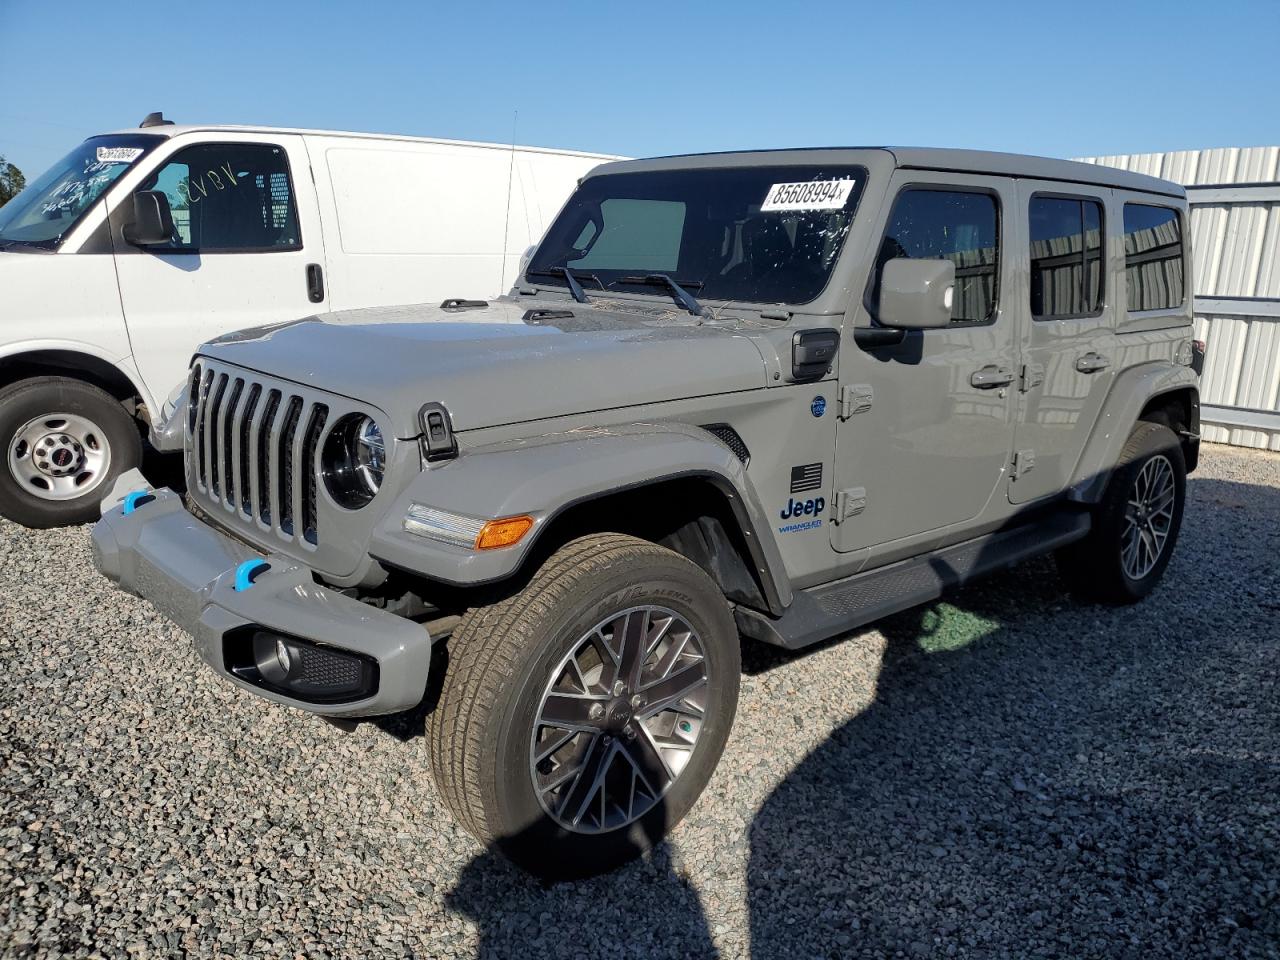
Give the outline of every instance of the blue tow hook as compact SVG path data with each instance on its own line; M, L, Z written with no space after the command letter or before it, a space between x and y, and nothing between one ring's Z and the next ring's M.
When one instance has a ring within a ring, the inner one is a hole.
M124 500L122 509L123 515L128 515L135 511L137 507L156 500L149 490L135 490L126 495Z
M270 564L260 558L254 558L241 562L235 569L234 590L238 592L250 589L254 584L258 576L270 568Z

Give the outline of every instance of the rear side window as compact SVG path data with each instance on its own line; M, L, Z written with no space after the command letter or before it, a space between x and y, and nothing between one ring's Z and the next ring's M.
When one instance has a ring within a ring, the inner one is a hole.
M283 148L265 144L202 144L179 151L158 171L148 188L165 192L173 215L176 237L170 244L151 248L185 252L267 252L302 248L293 190Z
M1095 315L1103 304L1102 239L1102 208L1100 202L1074 198L1034 196L1029 203L1030 272L1030 304L1032 315L1037 319L1059 319Z
M878 303L880 281L884 265L894 258L929 259L950 259L956 266L956 279L952 317L952 324L982 323L992 319L996 308L999 240L996 199L991 194L914 188L903 191L896 200L877 258L873 300Z
M1126 264L1127 305L1130 312L1180 307L1184 300L1185 276L1183 243L1178 212L1170 208L1141 204L1126 203L1124 207L1124 232Z

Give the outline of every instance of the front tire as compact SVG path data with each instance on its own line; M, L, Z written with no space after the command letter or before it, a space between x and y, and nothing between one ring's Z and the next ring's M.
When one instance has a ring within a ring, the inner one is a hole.
M426 723L432 770L441 796L457 820L481 842L494 845L523 868L548 879L578 878L607 871L648 850L688 812L707 783L724 749L736 708L740 669L738 636L727 602L712 580L697 566L670 550L627 536L603 533L572 541L552 555L524 589L509 599L467 613L448 641L448 659L438 704Z
M1163 424L1143 421L1134 426L1094 517L1093 527L1086 538L1057 552L1056 557L1059 570L1072 592L1082 599L1117 605L1136 603L1152 591L1162 578L1177 541L1185 503L1186 470L1182 450L1176 434Z
M6 444L4 462L0 467L0 515L32 528L47 528L84 523L98 519L100 502L118 475L141 464L142 452L139 428L117 400L97 386L69 378L48 376L22 380L0 390L0 436Z

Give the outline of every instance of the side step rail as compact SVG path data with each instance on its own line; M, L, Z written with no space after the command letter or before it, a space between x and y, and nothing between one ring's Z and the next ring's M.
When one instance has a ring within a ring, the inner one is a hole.
M1057 514L1035 523L1004 530L836 581L796 592L794 602L779 619L742 606L734 608L738 629L747 637L791 649L799 649L848 632L886 616L938 598L945 591L1039 554L1052 551L1084 537L1091 527L1087 511Z

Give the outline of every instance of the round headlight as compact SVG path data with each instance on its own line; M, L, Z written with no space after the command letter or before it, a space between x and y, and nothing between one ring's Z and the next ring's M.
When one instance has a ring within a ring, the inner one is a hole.
M355 435L354 461L358 475L372 494L376 494L382 482L384 473L385 447L381 432L377 424L371 418L365 417L358 425Z
M325 440L322 455L322 466L324 481L327 489L336 502L349 509L357 509L368 503L379 490L384 477L386 446L380 428L373 419L362 414L351 414L341 419L333 426Z

